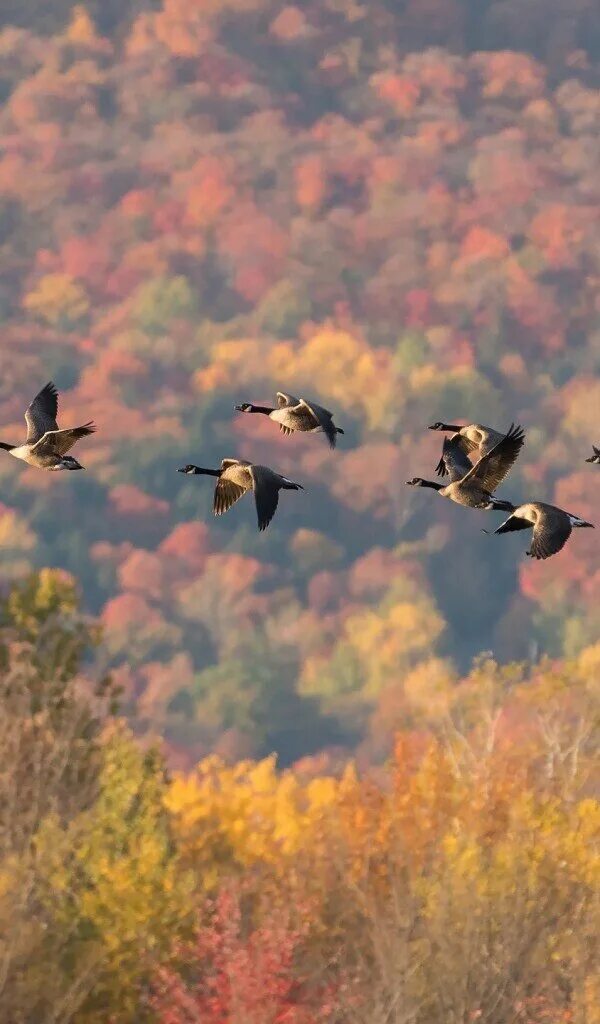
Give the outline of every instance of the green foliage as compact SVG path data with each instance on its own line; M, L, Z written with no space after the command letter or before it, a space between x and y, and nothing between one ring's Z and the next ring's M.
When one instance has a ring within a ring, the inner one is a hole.
M96 634L90 623L79 615L73 582L48 569L8 595L6 621L0 630L0 948L3 1014L16 1024L52 1018L59 1008L63 1021L99 1022L114 1012L122 1021L140 1022L140 987L158 958L166 957L173 935L186 924L188 879L178 868L163 801L167 783L162 761L155 751L143 752L121 724L102 732L103 719L112 706L113 690L105 680L94 686L81 678L82 660Z
M133 320L144 330L151 335L159 335L166 331L173 322L178 319L192 320L198 315L198 299L186 278L181 276L156 278L141 285L134 297L132 313Z
M276 284L263 299L256 310L259 325L264 332L283 338L294 337L301 323L310 318L312 307L309 297L300 286L290 281L284 280Z
M188 913L186 904L191 884L185 873L179 872L164 805L165 777L161 758L154 752L143 753L124 729L117 727L104 739L98 781L98 793L93 805L63 828L55 818L47 818L41 826L37 842L42 871L40 899L51 919L55 939L63 949L59 967L63 973L60 984L64 990L79 985L81 976L91 964L91 976L85 982L86 995L78 1011L76 1020L101 1023L111 1012L124 1022L140 1022L140 1002L144 982L155 963L168 954L174 936L184 928Z

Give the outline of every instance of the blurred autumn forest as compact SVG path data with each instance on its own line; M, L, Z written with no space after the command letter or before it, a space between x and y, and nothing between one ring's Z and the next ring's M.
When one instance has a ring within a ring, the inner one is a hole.
M479 533L484 520L404 487L406 477L432 474L441 439L423 429L435 419L475 418L500 427L519 420L527 429L527 449L502 494L550 500L595 521L599 476L583 461L597 435L600 382L598 195L598 23L593 2L531 3L473 3L436 0L368 6L345 0L290 6L264 0L99 4L84 7L32 2L2 8L14 22L0 34L0 173L2 437L19 438L24 406L50 377L62 388L66 423L95 417L100 431L81 453L89 472L67 480L25 471L1 458L0 554L5 581L46 564L68 570L79 580L85 608L101 617L105 640L97 656L122 687L122 706L140 735L162 735L174 764L186 765L212 751L231 757L277 753L284 765L315 752L358 750L368 761L386 756L404 719L406 693L468 672L473 658L488 650L501 661L573 656L598 640L600 561L595 535L580 536L547 565L527 564L522 538L490 539ZM232 453L266 463L304 483L307 494L283 505L265 538L258 538L248 504L214 523L209 483L175 476L183 460L209 465ZM271 423L233 414L234 401L269 399L278 388L312 396L333 409L347 433L335 454L317 437L281 438Z
M600 674L600 556L595 533L585 531L545 565L528 562L522 537L485 538L478 527L496 522L404 487L409 475L432 476L442 437L424 429L435 419L524 424L528 442L501 496L549 500L597 522L600 474L583 460L600 440L599 23L596 0L319 0L287 5L270 0L129 0L5 0L0 5L0 438L16 442L23 434L23 409L48 378L58 383L64 425L95 419L100 429L80 451L87 474L42 474L0 458L0 1008L11 1024L598 1024L598 681ZM213 521L211 483L176 476L185 461L214 466L226 454L266 462L307 487L259 537L250 502ZM321 437L284 437L264 418L235 416L234 402L270 400L277 388L310 396L333 409L346 434L333 454Z

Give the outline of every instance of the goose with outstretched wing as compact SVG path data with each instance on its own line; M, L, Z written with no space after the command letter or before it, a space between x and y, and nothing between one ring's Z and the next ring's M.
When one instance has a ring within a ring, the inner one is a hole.
M481 424L473 423L463 426L453 425L439 421L429 426L430 430L451 432L452 436L449 440L469 458L471 465L491 451L504 435L499 431ZM443 455L436 467L437 474L443 477L447 473Z
M323 432L332 448L336 446L337 434L344 434L343 429L336 426L333 422L333 416L332 412L312 401L308 401L283 392L277 392L277 407L255 405L251 403L245 403L235 406L236 411L251 414L262 414L279 424L281 431L285 434L290 434L296 431L303 432Z
M0 448L29 465L49 471L78 470L85 468L75 459L67 454L78 440L93 433L96 429L92 421L77 427L61 429L57 425L58 402L58 393L54 384L50 381L35 397L26 410L25 415L27 434L25 442L19 446L0 441Z
M271 521L277 508L280 490L304 490L302 486L275 472L268 467L251 463L244 460L228 458L222 460L220 469L202 468L190 463L177 471L189 475L209 475L217 478L213 503L213 513L219 516L227 512L247 491L253 491L255 500L259 531L265 530Z
M555 506L541 502L531 502L512 507L511 514L493 533L500 534L528 529L533 529L532 543L526 554L531 558L543 560L557 553L564 547L574 528L594 528L593 524L582 519Z
M509 511L513 508L512 504L495 497L495 490L502 482L518 457L526 437L521 427L512 424L508 432L500 437L495 446L474 465L470 463L460 444L453 438L445 439L442 456L445 471L450 477L450 483L445 486L436 482L417 477L405 482L410 486L424 487L436 490L440 495L464 506L484 510L492 509Z

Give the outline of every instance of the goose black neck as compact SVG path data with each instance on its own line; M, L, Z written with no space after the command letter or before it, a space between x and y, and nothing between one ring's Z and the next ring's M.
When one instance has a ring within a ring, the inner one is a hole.
M220 477L221 473L221 469L213 469L207 468L195 467L194 472L196 474L213 476L214 477Z
M443 431L447 431L457 433L462 429L461 426L455 425L446 424L442 424L441 428Z
M12 451L16 446L12 444L9 444L4 442L0 442L0 449L8 451Z
M247 412L256 413L268 415L275 410L271 407L267 407L254 405L251 405Z
M425 487L439 491L443 489L444 485L433 481L423 480L421 486Z

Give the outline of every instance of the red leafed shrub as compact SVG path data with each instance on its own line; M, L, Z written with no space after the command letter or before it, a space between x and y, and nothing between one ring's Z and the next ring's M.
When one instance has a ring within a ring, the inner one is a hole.
M155 980L151 1004L160 1024L316 1024L332 1019L333 986L309 984L298 971L297 962L305 931L302 927L292 927L285 911L269 910L259 925L249 927L244 920L239 891L229 888L220 893L210 908L208 923L199 926L195 943L178 951L185 966L181 972L162 969Z

